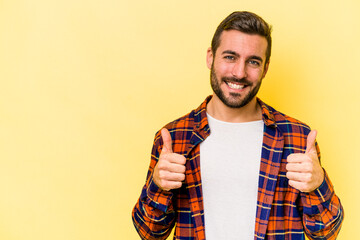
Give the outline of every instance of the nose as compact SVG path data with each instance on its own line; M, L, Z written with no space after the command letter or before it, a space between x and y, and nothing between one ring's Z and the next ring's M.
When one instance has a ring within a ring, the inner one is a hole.
M241 61L239 61L235 63L232 70L232 75L235 77L240 79L245 78L247 77L246 66L245 62Z

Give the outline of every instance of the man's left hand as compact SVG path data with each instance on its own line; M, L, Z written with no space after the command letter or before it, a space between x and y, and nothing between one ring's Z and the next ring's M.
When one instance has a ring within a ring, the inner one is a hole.
M324 171L321 166L318 158L315 143L317 132L316 130L312 130L309 134L307 138L307 145L305 153L290 154L287 159L287 163L286 168L287 172L286 176L289 180L289 185L297 189L302 192L310 192L318 188L322 183L324 179Z

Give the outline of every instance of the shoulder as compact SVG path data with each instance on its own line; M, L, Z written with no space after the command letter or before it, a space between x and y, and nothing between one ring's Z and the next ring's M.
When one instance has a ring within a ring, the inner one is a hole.
M189 139L195 127L195 116L196 112L197 111L193 110L192 111L181 117L170 122L166 124L163 128L165 128L169 131L171 136L173 140L178 139ZM156 135L160 138L160 129Z
M196 129L196 122L195 115L196 111L194 110L189 113L165 125L163 128L165 128L169 131L172 141L172 145L173 151L179 154L186 154L193 134ZM154 150L160 153L163 145L163 140L161 136L161 129L155 134L154 145ZM153 155L157 155L155 151Z
M207 104L211 97L211 95L204 100L199 107L180 117L166 124L163 128L168 129L170 133L173 140L180 140L184 141L190 138L194 131L198 131L200 127L207 125L206 108ZM156 134L156 139L159 138L161 139L160 129Z
M269 113L269 114L273 119L276 125L276 126L281 132L286 133L300 133L305 135L309 135L308 134L311 130L310 126L303 122L295 118L281 112L266 104L262 102L260 103L264 104Z
M195 114L195 110L192 110L192 111L183 116L168 123L163 127L166 128L170 131L180 131L189 129L193 129L195 120L194 116Z
M165 125L164 128L167 128L170 132L191 132L196 128L198 128L207 124L206 109L207 104L210 100L212 96L208 96L198 107L190 112L179 118Z
M280 132L284 139L285 149L292 151L289 153L302 153L305 151L307 142L307 137L311 131L310 126L303 122L299 120L288 115L278 111L271 107L272 106L266 105L270 113L269 115L272 117L277 130ZM318 146L316 142L318 154L319 159L320 157L320 151Z

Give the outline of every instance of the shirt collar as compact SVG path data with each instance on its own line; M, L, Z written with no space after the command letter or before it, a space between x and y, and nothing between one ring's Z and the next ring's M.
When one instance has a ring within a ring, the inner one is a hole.
M206 113L206 107L208 103L211 99L213 95L209 95L205 100L195 111L194 113L195 127L197 131L202 132L203 129L206 133L209 133L209 127L207 118ZM273 109L258 98L257 97L257 101L260 106L261 106L262 112L263 120L266 126L272 126L276 127L276 123L275 118L273 113Z
M272 126L276 127L276 123L272 108L257 97L257 101L260 106L261 106L262 112L263 120L266 126Z

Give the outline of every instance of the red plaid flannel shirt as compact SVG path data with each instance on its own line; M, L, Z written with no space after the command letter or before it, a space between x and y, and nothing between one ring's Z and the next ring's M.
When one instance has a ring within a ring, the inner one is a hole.
M306 139L310 130L308 126L275 110L261 101L257 99L262 109L264 125L264 132L259 179L254 240L266 239L271 240L277 239L296 240L304 239L304 233L311 239L336 239L343 220L343 210L339 198L335 195L334 190L329 178L325 172L325 180L319 188L310 193L303 193L289 186L286 176L286 160L288 155L292 153L304 153L306 148ZM173 140L173 151L183 155L187 158L186 167L186 178L183 186L179 189L166 192L159 189L152 179L153 170L158 160L163 144L160 132L156 133L146 182L139 199L133 210L132 216L135 227L142 239L166 239L175 225L174 239L205 239L204 212L200 170L200 144L210 133L206 115L206 105L211 98L211 96L204 101L199 108L165 126L169 130ZM319 147L316 143L318 154L320 159Z

